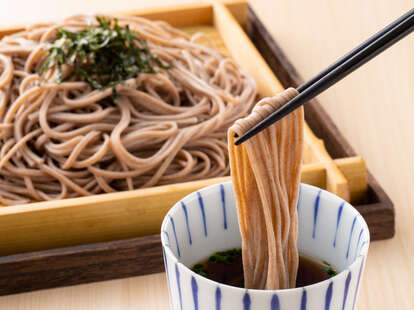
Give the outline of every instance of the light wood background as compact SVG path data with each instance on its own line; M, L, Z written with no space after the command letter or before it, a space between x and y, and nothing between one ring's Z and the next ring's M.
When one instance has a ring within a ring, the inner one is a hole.
M378 57L343 81L320 96L320 100L359 154L365 158L369 167L395 203L397 216L396 237L391 240L376 242L372 244L358 305L358 309L392 309L405 310L414 309L414 286L411 282L414 277L414 228L412 224L414 219L414 142L412 136L414 129L414 34ZM413 0L351 0L347 1L299 0L252 0L251 4L265 24L303 76L308 78L376 31L412 7ZM154 275L29 293L0 298L0 309L21 310L93 310L168 309L167 289L163 274ZM76 13L105 12L195 2L194 0L154 0L150 1L136 0L67 0L63 1L47 0L0 0L0 26L55 19Z

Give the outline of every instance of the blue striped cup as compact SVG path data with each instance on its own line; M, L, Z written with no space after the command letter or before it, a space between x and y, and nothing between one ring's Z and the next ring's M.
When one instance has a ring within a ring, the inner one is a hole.
M301 184L298 206L299 230L298 246L301 253L329 262L339 270L339 274L325 281L299 288L280 290L258 290L237 288L212 281L191 271L191 266L205 259L210 255L218 251L242 247L234 195L231 181L210 186L192 193L176 203L166 216L162 224L161 235L170 299L171 309L176 310L296 310L349 310L354 309L364 268L369 245L369 231L366 223L360 214L349 204L337 196L313 186Z

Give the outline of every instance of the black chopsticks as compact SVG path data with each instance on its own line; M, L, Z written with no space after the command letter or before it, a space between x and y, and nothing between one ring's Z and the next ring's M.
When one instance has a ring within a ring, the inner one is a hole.
M349 74L410 33L414 30L414 9L411 10L380 31L339 59L314 77L297 88L299 95L297 96L274 112L265 119L252 127L245 134L235 141L236 146L240 144L282 118L348 75Z

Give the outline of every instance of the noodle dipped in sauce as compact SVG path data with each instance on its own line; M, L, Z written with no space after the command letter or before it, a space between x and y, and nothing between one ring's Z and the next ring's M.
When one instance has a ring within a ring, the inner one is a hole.
M191 36L163 22L150 21L140 17L118 17L116 24L112 16L100 16L98 20L91 16L78 15L55 24L40 24L29 27L24 31L0 39L0 204L7 205L36 201L58 199L112 192L227 175L229 171L226 137L227 128L237 119L244 116L250 111L256 97L256 86L253 80L241 71L234 61L213 48L198 43L200 34ZM114 34L105 38L105 33ZM100 70L106 67L114 70Z
M299 94L294 88L290 88L272 98L266 98L258 102L250 115L243 119L238 120L228 131L228 138L231 172L238 213L239 223L242 240L242 251L245 287L249 289L285 289L295 287L299 260L297 245L298 227L297 210L300 176L303 152L303 108L298 109L284 118L248 140L239 146L234 146L235 134L241 136L252 126L262 120L276 109Z
M209 279L224 284L244 288L244 278L241 251L241 249L233 249L231 250L218 252L212 255L207 259L194 265L192 268L193 271ZM295 287L301 287L311 285L328 279L334 276L338 273L336 269L326 261L321 261L304 255L300 255L296 283Z

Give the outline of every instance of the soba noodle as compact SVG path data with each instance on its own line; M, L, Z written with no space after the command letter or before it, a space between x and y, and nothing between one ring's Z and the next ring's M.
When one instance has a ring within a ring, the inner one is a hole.
M303 149L303 109L298 109L275 124L238 146L234 146L234 133L240 136L255 124L262 120L277 108L297 95L297 90L290 88L275 97L261 100L254 108L249 116L236 122L229 130L228 135L232 179L237 203L239 222L242 238L242 250L245 287L253 289L283 289L295 287L298 263L297 236L298 232L297 205Z
M54 39L58 28L77 31L97 22L90 16L75 16L56 24L41 24L30 27L26 30L3 38L0 43L0 203L8 205L24 203L29 201L58 199L109 192L128 190L162 184L181 182L229 174L226 134L227 128L237 119L246 115L252 107L256 94L255 82L242 72L234 61L213 48L197 43L201 35L190 36L163 22L155 22L136 17L118 17L119 26L128 25L146 41L151 53L170 66L168 70L159 69L155 74L142 73L116 87L117 103L112 102L112 89L94 90L85 82L72 80L59 83L56 66L47 70L41 78L38 73L45 60L45 45Z

